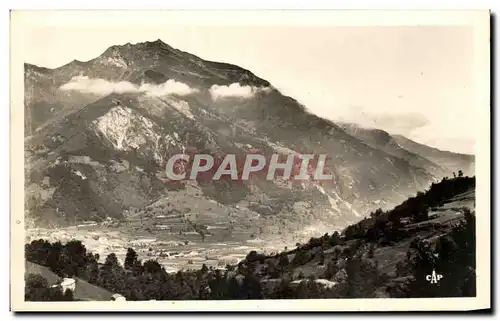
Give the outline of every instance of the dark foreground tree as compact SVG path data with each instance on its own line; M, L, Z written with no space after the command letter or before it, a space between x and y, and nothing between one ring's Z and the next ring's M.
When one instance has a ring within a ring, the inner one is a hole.
M137 265L138 261L138 256L136 252L136 251L131 248L128 248L127 251L124 263L124 268L127 269L132 269Z
M476 295L475 254L475 215L464 207L464 220L449 233L441 237L438 241L435 246L428 242L422 241L416 242L415 246L417 251L413 258L412 269L412 279L404 296L411 297L470 297ZM428 279L430 274L432 276L433 271L440 276L439 282L435 282L431 283Z
M43 276L36 274L30 274L26 277L25 286L25 301L73 301L73 295L71 290L67 290L65 294L63 294L60 287L50 287L47 281Z

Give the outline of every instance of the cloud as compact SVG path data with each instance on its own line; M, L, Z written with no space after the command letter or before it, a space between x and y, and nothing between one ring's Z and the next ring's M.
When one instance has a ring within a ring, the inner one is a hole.
M472 138L466 136L466 132L459 136L455 136L453 132L445 132L445 129L441 130L436 126L432 127L424 127L413 132L409 137L411 139L423 144L444 150L474 155L476 146L476 139ZM433 135L429 135L430 131Z
M424 114L407 112L394 112L390 113L381 111L376 113L365 110L361 107L352 107L350 111L344 115L340 115L335 119L338 121L358 124L365 127L381 129L388 131L390 133L396 134L409 135L416 130L427 126L430 124L429 119Z
M90 78L86 76L75 76L67 83L61 86L60 89L66 91L78 91L84 93L89 93L101 95L105 95L113 93L118 93L137 92L138 90L137 86L129 82L124 81L118 82L111 82L104 79L94 78Z
M143 93L149 96L159 96L178 95L183 96L191 94L197 91L197 90L190 87L187 84L173 80L167 80L166 82L159 84L152 84L144 83L139 86L127 81L114 82L99 78L90 78L87 76L75 76L67 83L61 86L60 89L66 91L78 91L82 93L87 93L100 95L104 96L113 93Z
M197 91L197 90L190 87L187 84L173 80L168 80L165 82L157 85L155 84L146 84L148 83L143 84L139 87L139 91L144 92L150 96L164 96L174 94L182 96L188 95L193 93Z
M372 115L373 124L381 128L388 128L390 131L405 134L409 134L417 129L424 127L429 124L429 120L422 114L412 113L396 113L394 114L386 114Z
M260 92L269 92L271 89L267 87L257 87L246 85L243 86L238 83L233 83L228 86L222 85L213 85L209 90L211 96L213 100L221 99L226 98L241 98L246 99L251 98L255 95Z
M441 122L431 121L423 113L399 111L390 112L381 110L377 112L367 110L360 106L351 106L351 109L347 112L334 118L334 121L356 124L366 128L373 128L385 130L391 134L400 134L425 145L431 146L439 149L468 154L474 154L476 142L474 138L468 137L468 128L463 128L461 134L457 134L456 131L450 131L450 124L444 124Z

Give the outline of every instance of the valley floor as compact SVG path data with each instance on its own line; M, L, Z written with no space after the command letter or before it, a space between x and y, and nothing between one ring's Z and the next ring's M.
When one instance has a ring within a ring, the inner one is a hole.
M154 259L164 266L168 272L201 268L203 264L217 268L223 268L227 265L234 265L241 261L252 250L265 254L277 253L296 246L296 241L306 241L311 237L322 233L323 231L310 228L295 235L295 244L292 240L281 239L277 236L256 235L250 231L238 228L231 231L225 226L209 226L203 239L196 231L172 232L164 230L147 230L134 228L132 222L131 225L119 228L108 228L97 225L83 226L54 229L33 229L27 230L26 237L27 244L33 240L42 239L52 242L59 241L63 243L72 240L80 240L91 251L100 255L103 260L110 253L115 253L119 261L123 263L128 248L133 248L138 254L140 260Z
M311 237L319 236L325 233L320 227L316 229L310 226L308 230L298 231L294 236L294 240L274 235L259 235L255 232L246 230L242 227L238 227L231 230L227 224L220 224L216 226L208 226L204 239L194 230L182 232L144 228L139 227L146 225L152 226L154 222L143 222L136 218L130 218L128 224L117 227L108 227L93 223L56 229L31 229L26 232L26 243L38 239L43 239L49 242L79 240L91 251L98 254L103 259L110 253L115 253L122 265L128 248L136 250L141 260L148 259L155 259L170 272L190 269L195 270L201 268L203 264L217 268L223 268L227 265L234 265L241 261L252 250L265 254L278 253L295 247L297 243L304 243ZM434 208L429 211L430 219L424 222L408 224L402 228L408 231L421 230L418 234L425 237L439 237L434 230L425 228L435 224L450 224L463 218L462 213L458 210L463 206L474 209L475 195L473 190L456 196L440 208ZM394 256L405 255L409 247L409 241L390 247L378 249L375 253L382 265L387 261L395 262ZM167 219L161 222L166 226L173 227L180 224L178 219Z

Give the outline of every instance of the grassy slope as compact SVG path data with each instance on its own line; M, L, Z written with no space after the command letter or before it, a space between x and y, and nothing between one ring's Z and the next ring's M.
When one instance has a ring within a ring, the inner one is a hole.
M429 220L418 223L404 223L401 229L408 232L409 236L398 242L388 245L377 244L373 251L373 257L369 257L367 253L371 243L361 240L362 245L357 248L356 253L375 264L379 272L387 275L389 279L386 286L380 288L377 297L389 297L386 291L388 287L400 282L405 282L404 278L399 277L396 272L398 263L405 263L407 259L407 254L410 249L410 245L414 239L418 237L432 241L436 241L441 236L448 233L464 216L461 208L466 207L475 211L475 191L472 189L444 201L441 207L429 209ZM345 268L346 259L352 255L348 251L358 240L350 240L341 245L326 247L324 243L306 250L307 262L297 263L293 262L296 255L297 248L280 254L286 254L290 263L286 269L287 273L291 273L292 279L302 278L327 278L335 282L342 279L342 272ZM260 272L261 282L271 292L271 288L279 285L280 278L276 279L269 271L270 266L279 266L279 255L268 257L257 264L257 268ZM333 277L328 277L327 271L329 262L333 262L337 271Z
M113 294L109 291L100 287L91 284L79 278L75 278L76 282L76 286L74 294L74 297L79 300L88 301L110 301ZM25 263L25 274L38 274L42 276L47 280L50 285L60 282L61 278L49 269L49 268L27 261Z

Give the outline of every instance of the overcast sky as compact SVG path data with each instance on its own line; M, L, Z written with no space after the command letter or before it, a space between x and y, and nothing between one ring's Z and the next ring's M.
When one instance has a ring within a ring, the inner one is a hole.
M312 25L294 26L267 25L262 26L235 25L230 27L213 25L165 26L139 25L122 21L122 28L109 22L120 18L110 17L103 23L69 25L69 19L64 26L47 23L43 26L38 25L24 35L24 44L34 49L24 53L26 62L50 68L57 67L75 59L84 61L97 57L110 45L160 40L174 47L197 55L205 59L236 64L269 81L284 94L294 97L311 111L325 118L358 123L383 129L441 149L474 154L477 109L490 107L475 105L474 35L473 28L467 26L375 27L345 27Z

